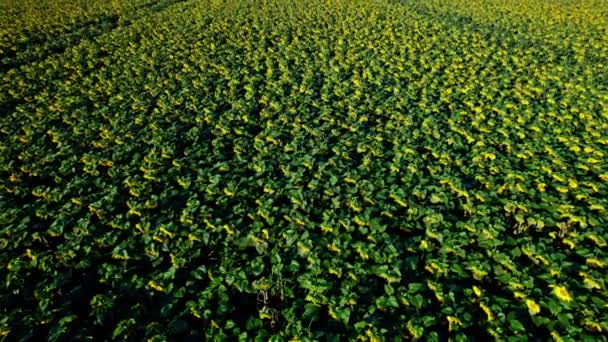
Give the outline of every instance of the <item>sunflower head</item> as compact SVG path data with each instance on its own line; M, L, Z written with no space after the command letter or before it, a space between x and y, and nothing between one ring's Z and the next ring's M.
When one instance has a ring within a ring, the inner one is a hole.
M525 303L527 307L529 312L531 316L538 314L540 311L540 306L534 301L529 299L525 301Z
M567 287L557 285L553 287L553 294L560 300L566 302L571 302L573 299L571 295L566 288Z

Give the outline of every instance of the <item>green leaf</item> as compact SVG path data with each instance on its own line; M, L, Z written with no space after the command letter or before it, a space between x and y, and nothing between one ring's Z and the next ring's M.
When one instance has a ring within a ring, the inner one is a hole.
M428 327L429 327L434 324L435 324L436 320L436 318L432 316L423 316L421 319L423 326Z
M304 313L302 314L302 318L306 320L317 321L320 315L320 311L321 307L318 305L310 303L306 303L304 307Z
M351 309L349 308L341 308L343 309L338 309L336 312L341 321L346 325L349 321L351 313Z
M416 294L416 295L410 298L410 302L418 309L420 309L424 306L425 302L424 297L419 294Z
M518 320L514 319L510 319L509 322L510 327L515 331L524 331L526 330L522 323Z
M413 294L415 294L426 288L426 287L424 284L420 283L411 283L409 284L408 285L408 293Z
M133 328L136 324L136 323L135 319L131 318L130 319L126 319L119 322L116 327L113 331L112 338L116 339L120 337L125 337L128 333L129 330Z

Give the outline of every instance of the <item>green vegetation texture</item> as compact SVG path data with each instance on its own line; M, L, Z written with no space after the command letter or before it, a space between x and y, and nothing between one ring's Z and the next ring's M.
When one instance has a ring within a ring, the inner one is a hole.
M279 1L142 0L134 1L5 0L0 2L0 287L0 340L98 340L387 341L410 340L607 341L608 325L608 1L489 0L369 1L325 0Z

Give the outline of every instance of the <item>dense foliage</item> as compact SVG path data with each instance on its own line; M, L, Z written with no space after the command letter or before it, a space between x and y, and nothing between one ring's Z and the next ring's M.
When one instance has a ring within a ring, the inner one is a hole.
M315 0L305 1L96 1L7 1L0 6L0 17L13 19L0 24L0 297L0 340L152 339L328 340L343 337L365 340L438 339L606 341L608 310L608 6L605 1L480 0L380 1Z

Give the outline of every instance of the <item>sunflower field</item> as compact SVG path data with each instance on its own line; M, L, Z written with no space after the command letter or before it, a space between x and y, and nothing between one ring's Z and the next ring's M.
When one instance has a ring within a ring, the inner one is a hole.
M0 341L50 340L203 341L470 341L608 341L608 3L604 0L426 0L246 0L22 0L2 0L0 4L0 187Z

